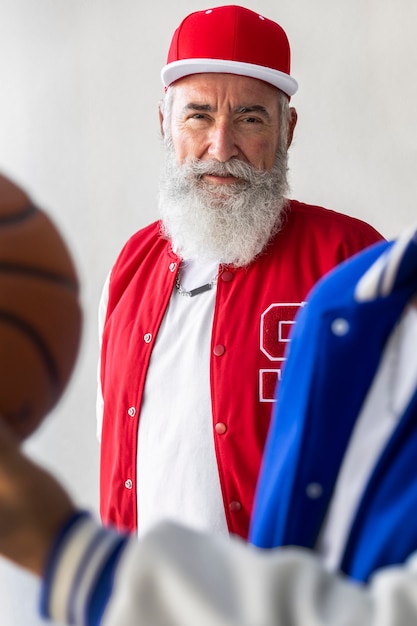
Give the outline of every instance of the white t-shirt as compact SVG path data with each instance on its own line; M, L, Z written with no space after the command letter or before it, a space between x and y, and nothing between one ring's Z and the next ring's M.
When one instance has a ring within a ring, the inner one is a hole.
M228 535L228 531L221 491L214 447L210 384L210 349L216 289L216 284L209 290L193 297L182 295L174 288L172 295L154 346L147 374L138 430L137 480L138 532L141 536L160 521L169 520L179 522L196 530ZM218 263L201 263L191 259L182 262L180 272L181 286L188 291L211 281L218 272ZM101 337L108 297L108 280L103 290L99 311L99 328ZM97 434L100 441L103 411L103 400L99 381L97 399Z
M139 425L137 466L138 532L141 536L157 523L163 520L176 521L198 530L220 534L228 533L214 447L210 385L210 351L216 284L210 290L193 297L184 296L174 289L153 350L147 374ZM201 264L192 259L181 264L180 275L183 289L190 290L211 281L218 271L218 264Z

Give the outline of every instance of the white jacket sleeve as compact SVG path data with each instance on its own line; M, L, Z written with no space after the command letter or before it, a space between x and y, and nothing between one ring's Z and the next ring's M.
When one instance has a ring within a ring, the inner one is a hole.
M404 566L387 568L375 575L369 585L365 586L331 574L325 571L311 552L289 548L264 551L253 547L237 539L232 541L219 538L204 536L177 526L167 524L159 527L138 544L132 545L125 555L116 579L114 591L103 623L107 626L133 626L140 623L149 626L280 626L410 626L417 623L417 555Z
M77 518L56 545L45 576L42 605L43 614L62 623L90 626L221 626L410 626L417 623L417 554L404 565L380 570L367 585L355 583L325 571L311 552L293 548L261 550L239 540L204 535L169 523L162 524L141 540L124 538L103 529L89 517Z

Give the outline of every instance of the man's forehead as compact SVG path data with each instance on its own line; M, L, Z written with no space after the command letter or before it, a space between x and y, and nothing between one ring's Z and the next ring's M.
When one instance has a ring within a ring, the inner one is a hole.
M258 107L273 106L277 102L279 91L278 89L258 79L234 74L214 73L201 73L187 76L177 81L173 87L174 98L181 107L189 103L215 106L216 101L228 100L236 106L240 105L260 106Z

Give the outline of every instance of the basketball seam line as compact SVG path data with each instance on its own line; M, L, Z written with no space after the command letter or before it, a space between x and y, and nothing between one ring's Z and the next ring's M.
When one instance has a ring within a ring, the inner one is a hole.
M24 265L19 266L11 263L0 262L0 272L5 272L17 274L22 274L41 279L46 279L55 283L58 283L69 288L73 291L78 292L78 287L77 283L69 278L48 270L45 270Z
M29 204L29 205L19 212L19 213L11 215L5 215L7 216L1 215L0 218L0 225L19 223L18 222L26 220L28 217L37 212L38 209L33 204Z
M44 363L52 389L52 405L53 405L58 395L60 385L59 384L60 378L57 372L57 368L55 360L39 333L28 323L17 315L0 310L0 321L4 321L16 327L23 332L38 349Z

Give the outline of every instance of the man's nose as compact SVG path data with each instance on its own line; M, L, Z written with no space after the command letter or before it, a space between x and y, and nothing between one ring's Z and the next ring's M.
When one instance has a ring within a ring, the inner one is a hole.
M238 156L239 152L236 142L236 138L235 133L229 124L225 123L221 123L212 128L210 132L208 150L210 157L221 162L225 162L234 157Z

